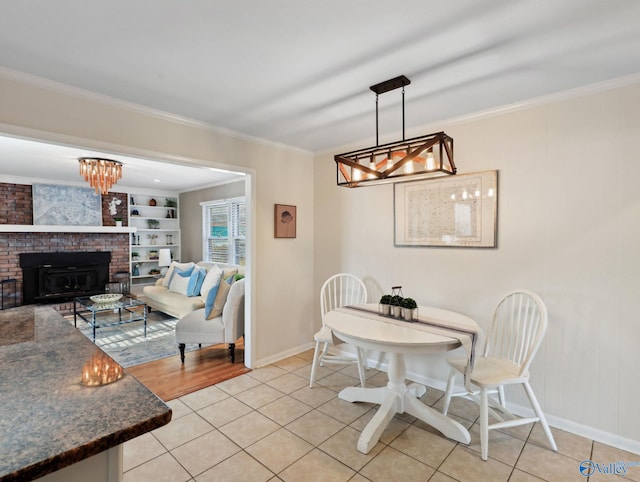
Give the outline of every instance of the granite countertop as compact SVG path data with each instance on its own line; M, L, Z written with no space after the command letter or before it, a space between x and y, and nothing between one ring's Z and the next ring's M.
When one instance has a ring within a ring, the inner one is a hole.
M125 371L123 378L109 385L88 387L81 384L82 367L94 354L103 352L52 308L41 306L25 306L0 312L0 473L0 480L32 480L87 458L166 424L171 420L171 409L153 393Z

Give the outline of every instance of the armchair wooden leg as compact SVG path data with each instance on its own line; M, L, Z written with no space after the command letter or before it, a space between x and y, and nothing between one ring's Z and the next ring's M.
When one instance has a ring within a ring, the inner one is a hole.
M235 343L229 343L229 350L232 364L233 363L235 363Z
M184 343L180 343L179 346L181 361L184 365L185 357L185 345Z

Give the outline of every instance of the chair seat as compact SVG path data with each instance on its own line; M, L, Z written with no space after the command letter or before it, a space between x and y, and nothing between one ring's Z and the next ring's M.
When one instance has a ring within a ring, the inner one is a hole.
M518 373L519 367L510 361L491 357L480 357L475 361L471 377L471 382L478 387L490 388L508 384L522 383L530 378L528 373L521 375ZM447 361L451 366L460 373L464 373L467 361L467 358L454 358Z
M175 330L175 334L177 343L225 343L225 329L222 320L222 316L207 320L204 314L205 309L200 309L189 314L180 319L176 325Z

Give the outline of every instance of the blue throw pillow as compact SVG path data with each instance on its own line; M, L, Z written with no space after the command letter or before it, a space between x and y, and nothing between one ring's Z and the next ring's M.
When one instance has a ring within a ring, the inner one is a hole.
M192 297L201 295L200 294L201 287L206 275L206 271L204 268L196 267L192 271L187 289L187 296Z
M168 281L167 286L171 284L173 277L177 274L182 277L187 277L191 276L191 272L192 273L195 266L192 266L188 268L183 270L175 266L173 270Z
M209 315L210 315L213 309L215 300L220 286L220 282L210 289L207 295L207 298L205 302L205 319L209 319Z

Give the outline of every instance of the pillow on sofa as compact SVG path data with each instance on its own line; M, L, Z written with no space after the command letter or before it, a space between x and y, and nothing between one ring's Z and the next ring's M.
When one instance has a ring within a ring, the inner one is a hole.
M206 299L211 289L219 284L222 275L222 271L216 264L209 269L203 282L200 291L202 296Z
M169 291L175 292L183 295L188 296L188 289L191 275L194 270L193 266L191 268L184 271L178 268L175 268L172 274L169 286Z
M201 287L207 274L206 269L196 266L193 269L193 270L189 279L189 283L187 289L187 296L192 297L200 295L201 291Z
M163 279L162 286L168 288L175 269L178 268L182 270L187 270L191 267L195 266L194 262L183 263L179 263L173 260L167 271Z
M225 279L221 279L217 289L215 287L209 291L205 305L205 319L213 319L221 315L225 303L231 286Z

